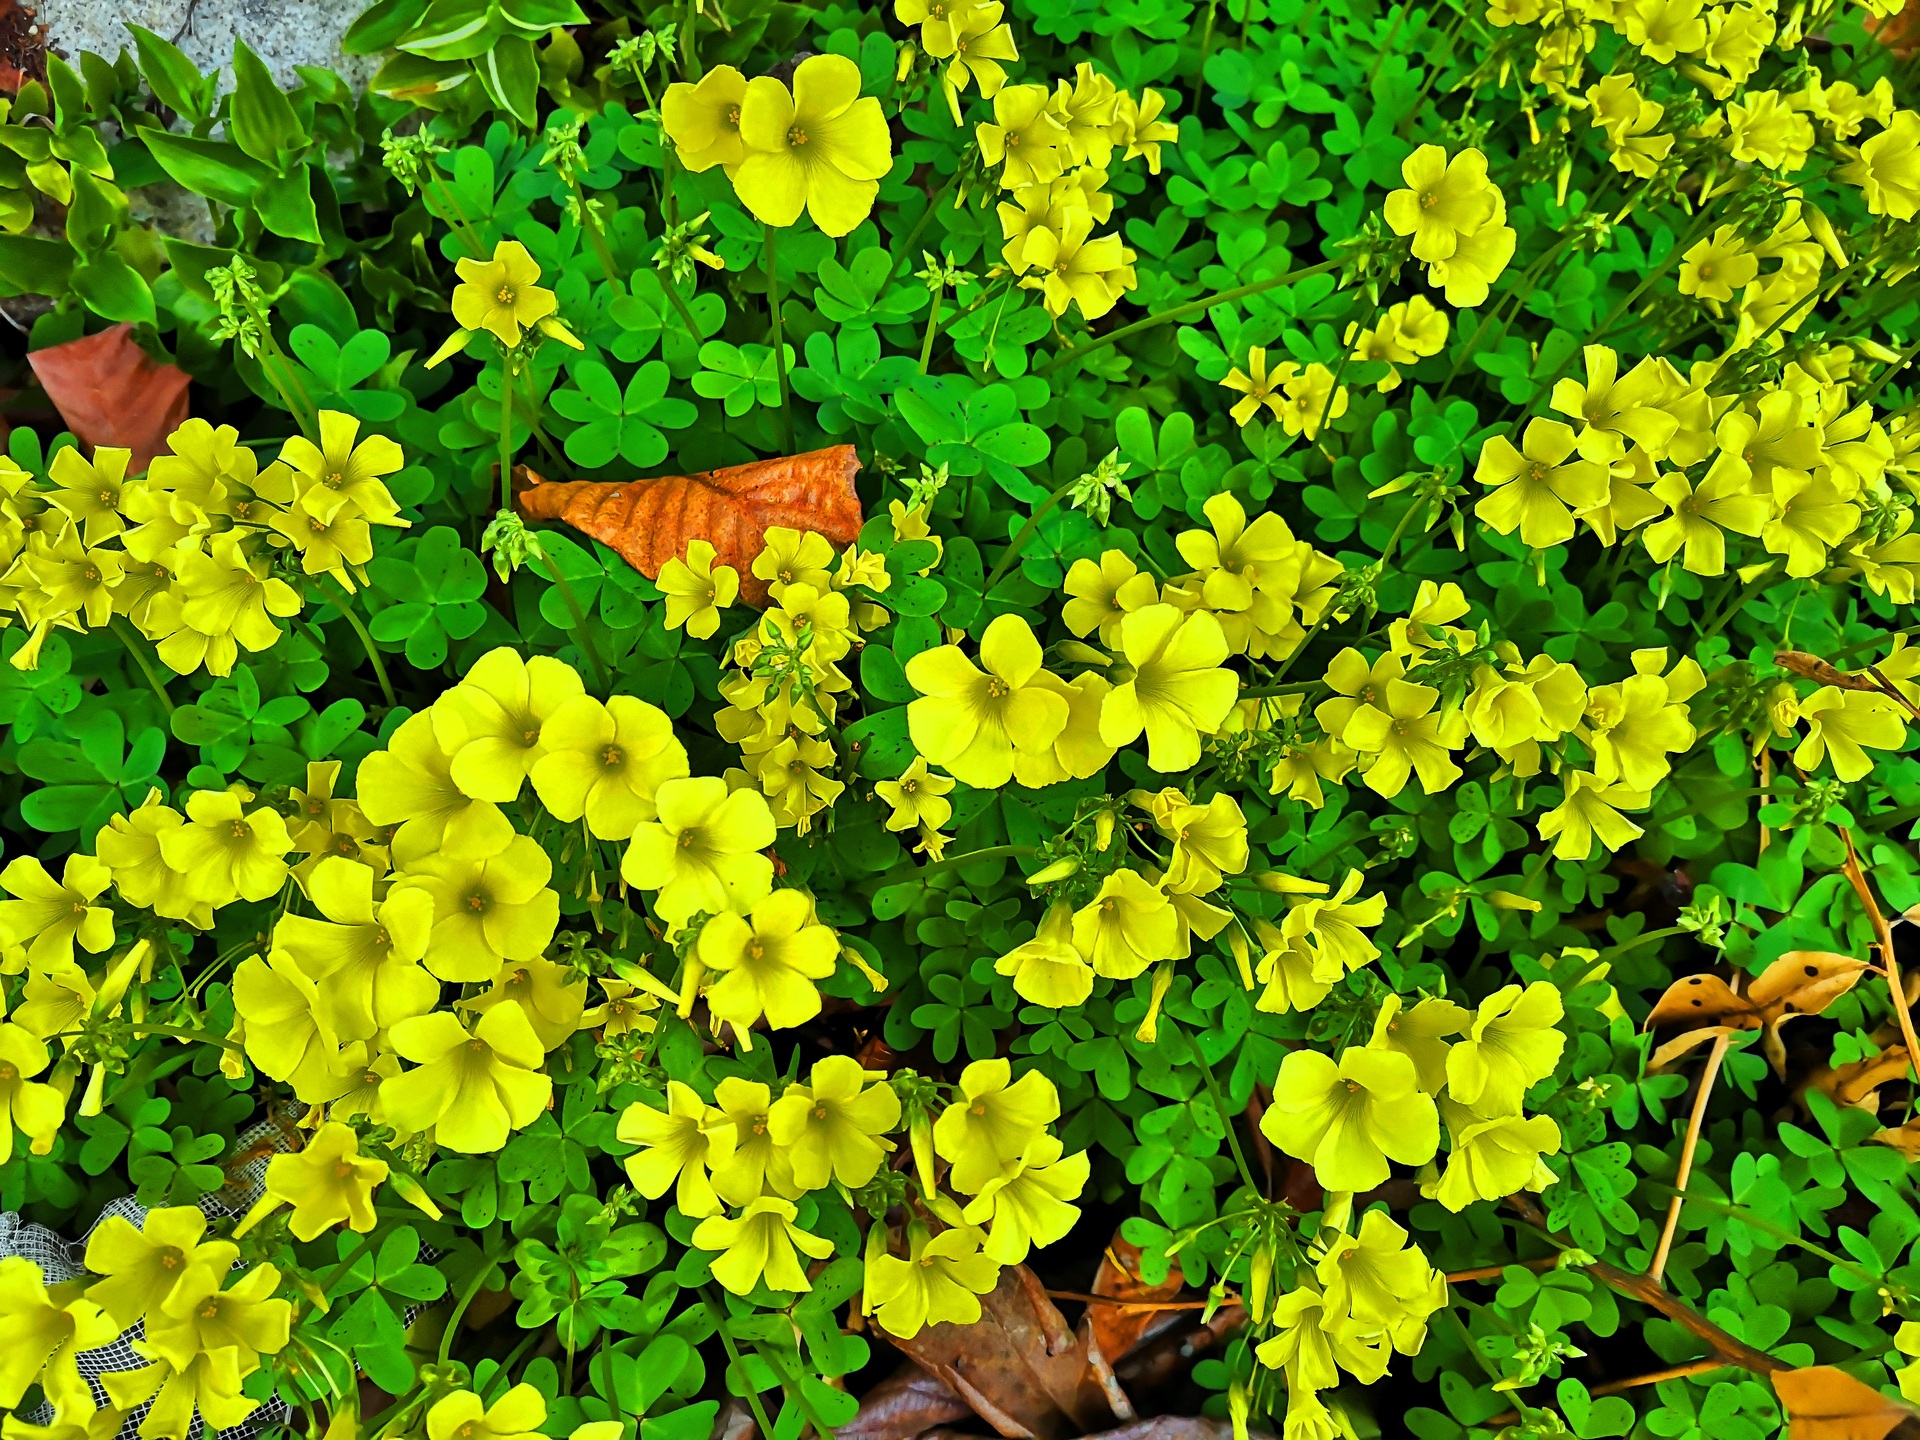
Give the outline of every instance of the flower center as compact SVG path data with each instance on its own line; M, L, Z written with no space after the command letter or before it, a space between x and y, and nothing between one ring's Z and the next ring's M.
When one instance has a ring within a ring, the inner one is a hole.
M474 892L465 897L465 907L469 913L477 916L486 914L491 907L490 896L483 892Z
M517 292L513 286L503 284L499 289L496 295L496 299L500 305L510 307L516 304Z
M235 819L230 822L230 833L233 838L241 840L248 838L250 831L244 819Z
M787 138L789 145L796 148L805 146L809 143L807 134L802 127L796 125L789 128Z
M823 1120L827 1119L829 1113L827 1107L823 1104L816 1106L812 1112L813 1118L817 1120Z
M620 768L624 762L623 751L616 745L607 745L601 752L601 762L604 768L611 770Z
M331 489L340 489L346 480L342 471L334 471L325 475L322 479L322 483Z
M994 677L989 680L987 691L989 698L997 700L1002 699L1011 693L1011 688L1005 681L998 677Z
M354 1172L354 1167L345 1160L335 1165L334 1172L337 1178L344 1179L350 1178Z

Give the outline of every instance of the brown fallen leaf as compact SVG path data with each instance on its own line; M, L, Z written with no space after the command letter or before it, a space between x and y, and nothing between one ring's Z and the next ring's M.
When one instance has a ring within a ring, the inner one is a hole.
M967 1403L973 1412L1007 1440L1051 1440L1069 1434L1085 1434L1112 1417L1117 1380L1096 1374L1086 1343L1073 1336L1034 1274L1024 1265L1004 1268L994 1292L982 1297L982 1318L969 1325L946 1323L928 1326L911 1338L890 1337L893 1344Z
M1766 1053L1777 1075L1785 1072L1785 1047L1779 1036L1780 1026L1796 1016L1818 1014L1856 984L1860 975L1871 968L1866 962L1825 951L1791 951L1784 954L1751 982L1744 997L1716 975L1699 974L1682 977L1669 987L1648 1017L1648 1027L1683 1025L1688 1028L1679 1037L1664 1044L1652 1064L1668 1063L1724 1028L1735 1030L1763 1030Z
M1789 1440L1883 1440L1893 1429L1915 1413L1834 1366L1815 1366L1774 1372L1770 1377L1787 1415Z
M609 546L649 579L656 578L667 559L686 556L689 541L703 538L715 547L716 561L738 570L742 601L765 607L768 582L751 574L751 563L763 549L765 530L776 526L819 533L838 547L853 543L864 522L853 479L860 470L853 445L841 446L690 475L617 482L550 482L529 470L517 469L517 506L524 519L559 519Z
M1171 1266L1165 1280L1157 1285L1146 1282L1140 1275L1141 1250L1116 1231L1102 1258L1090 1293L1127 1302L1147 1302L1139 1309L1123 1304L1087 1304L1080 1329L1110 1361L1117 1361L1129 1353L1149 1329L1156 1312L1151 1302L1172 1301L1184 1287L1184 1277L1177 1263Z
M974 1412L946 1383L911 1360L906 1362L896 1371L876 1384L861 1397L854 1419L834 1429L836 1440L911 1440L934 1427L965 1418Z
M175 366L155 362L132 339L132 325L123 323L88 337L30 352L28 362L69 429L85 447L124 447L132 452L128 473L138 473L166 448L166 438L187 419L189 375Z
M1231 1440L1234 1432L1231 1420L1168 1415L1139 1420L1088 1436L1085 1440ZM925 1440L978 1440L962 1432L941 1428L926 1432ZM1271 1432L1251 1426L1248 1431L1249 1440L1272 1440ZM835 1432L838 1437L847 1433L841 1428Z
M1834 1068L1822 1070L1810 1079L1808 1087L1825 1093L1839 1105L1878 1110L1877 1091L1880 1086L1899 1080L1909 1072L1910 1064L1905 1046L1896 1044L1884 1049L1877 1055Z
M1881 1129L1869 1137L1870 1142L1883 1144L1895 1149L1909 1161L1920 1161L1920 1117L1897 1127Z

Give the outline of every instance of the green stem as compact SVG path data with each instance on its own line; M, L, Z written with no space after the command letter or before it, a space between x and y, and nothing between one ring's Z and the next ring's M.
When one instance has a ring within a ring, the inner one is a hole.
M1681 934L1691 933L1676 925L1642 933L1601 952L1595 963L1609 962L1631 951Z
M763 224L765 255L772 320L772 342L780 392L784 439L787 452L792 455L796 449L795 436L784 347L780 289L776 261L775 228L769 224Z
M737 1370L748 1403L760 1428L761 1437L771 1437L775 1433L758 1391L751 1388L751 1382L739 1351L729 1328L723 1302L716 1300L708 1289L702 1286L701 1293L714 1317L716 1329L729 1359L730 1368Z
M989 575L981 591L983 598L991 593L997 583L1005 576L1017 559L1023 547L1046 515L1050 513L1066 495L1074 482L1069 482L1052 492L1042 504L1032 512L1025 524L1014 536Z
M701 337L694 317L687 303L679 294L670 272L662 272L660 276L661 287L667 296L696 346L698 345Z
M1034 371L1036 375L1045 376L1098 350L1185 316L1291 284L1340 268L1345 262L1341 260L1329 260L1261 281L1254 282L1156 312L1141 320L1094 338L1055 357Z
M460 1296L443 1332L438 1354L439 1363L444 1366L448 1361L460 1321L484 1283L501 1264L501 1258L496 1256L489 1259L487 1264L477 1271Z
M929 318L924 337L920 358L920 373L925 376L929 372L931 352L937 335L942 293L941 287L935 286L932 291Z
M138 638L131 626L122 616L114 615L111 619L111 627L143 674L168 715L172 715L176 708L156 670L140 646Z
M1239 698L1264 698L1296 694L1307 694L1319 689L1328 687L1326 681L1304 681L1251 688L1244 688L1239 691Z
M1855 404L1866 403L1873 400L1893 376L1905 368L1920 352L1920 340L1916 340L1913 344L1902 351L1881 373L1869 388L1856 399Z
M515 448L512 441L512 423L516 400L509 367L510 361L503 359L501 379L499 450L499 479L502 511L513 512L511 480L512 458Z
M242 1043L206 1032L175 1026L155 1024L134 1024L129 1027L135 1035L152 1035L216 1045L236 1053L245 1053Z
M397 698L383 660L372 635L353 607L349 593L336 578L334 582L341 592L341 599L333 603L355 632L371 662L385 701L390 708L397 708Z
M1234 1161L1249 1192L1257 1195L1261 1193L1243 1153L1235 1128L1235 1117L1223 1098L1209 1064L1202 1059L1199 1069L1206 1090L1221 1120Z
M485 251L477 232L454 194L438 174L429 174L429 181L437 195L454 217L455 227L467 247L475 258L484 258Z
M918 867L910 867L881 878L881 884L898 883L926 879L943 872L992 860L1034 854L1036 847L1007 844L987 847Z
M544 577L557 587L575 625L575 635L592 671L596 688L603 695L611 695L611 674L600 655L589 625L587 616L562 568L543 552L538 558L548 572Z
M572 181L573 192L583 226L587 231L589 240L606 280L611 282L619 280L618 268L605 235L596 217L590 209L577 179Z
M908 233L906 238L895 255L886 286L882 286L882 293L898 279L903 265L909 261L917 242L938 206L957 182L958 172L945 180L929 199L926 209Z

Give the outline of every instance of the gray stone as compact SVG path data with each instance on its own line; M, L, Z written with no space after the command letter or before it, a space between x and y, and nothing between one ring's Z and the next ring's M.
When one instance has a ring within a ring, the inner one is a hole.
M113 60L123 48L133 53L133 42L125 24L137 24L175 43L204 71L220 66L231 85L230 62L235 35L256 52L284 89L297 86L296 64L333 69L358 89L371 75L377 62L367 57L346 56L339 47L340 38L369 0L37 0L37 19L52 48L73 61L86 49Z

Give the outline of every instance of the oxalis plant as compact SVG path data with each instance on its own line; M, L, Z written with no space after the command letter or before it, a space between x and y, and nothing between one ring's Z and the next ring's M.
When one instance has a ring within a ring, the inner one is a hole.
M1199 1436L1884 1437L1920 1402L1915 1038L1903 917L1920 901L1915 376L1920 340L1920 125L1905 19L1886 2L1191 0L577 5L571 0L380 0L343 40L376 61L365 93L318 69L285 92L244 43L218 76L137 26L119 57L52 58L0 116L0 282L66 430L13 428L0 472L0 755L8 854L0 888L0 1431L9 1440L161 1440L284 1429L327 1440L910 1438L965 1415L1004 1435L1088 1433L1165 1412ZM135 220L134 191L192 196L190 223Z

